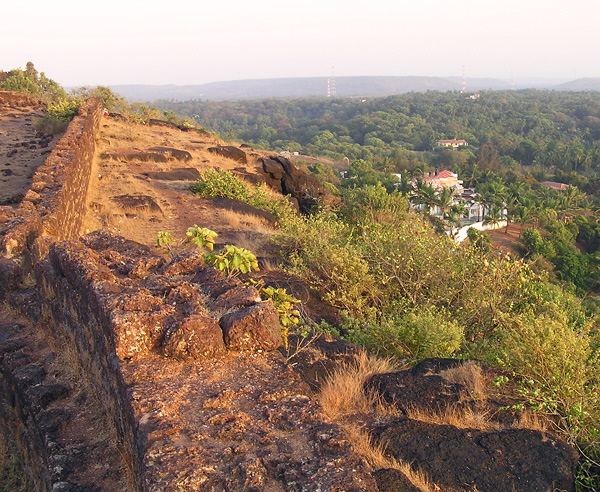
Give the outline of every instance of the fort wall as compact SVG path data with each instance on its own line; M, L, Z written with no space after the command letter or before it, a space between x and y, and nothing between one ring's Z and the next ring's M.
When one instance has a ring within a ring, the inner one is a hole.
M0 300L30 322L12 323L0 318L0 423L18 448L37 491L52 491L82 486L81 471L68 474L57 463L68 459L82 467L85 462L72 447L57 444L61 427L68 426L68 411L61 410L56 402L73 394L76 388L51 383L45 361L36 347L47 346L49 350L68 354L72 373L78 374L77 386L96 399L113 446L118 450L122 482L128 483L126 491L145 491L143 438L139 432L122 374L122 366L127 360L159 355L168 360L194 360L222 356L228 352L275 350L282 344L278 315L271 302L261 302L258 291L205 265L201 255L193 253L167 261L144 246L104 231L98 231L81 237L96 140L102 113L99 99L90 99L81 109L44 164L36 171L29 191L17 208L7 207L0 208L1 274ZM42 343L26 334L27 327L37 331Z

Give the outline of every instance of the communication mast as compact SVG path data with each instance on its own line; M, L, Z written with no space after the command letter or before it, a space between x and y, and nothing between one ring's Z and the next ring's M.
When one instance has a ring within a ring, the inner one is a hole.
M467 91L466 74L465 67L463 64L462 82L461 94L462 93L466 93Z
M328 80L327 87L327 96L328 98L332 97L336 97L336 89L334 73L334 67L332 67L332 71L331 76Z

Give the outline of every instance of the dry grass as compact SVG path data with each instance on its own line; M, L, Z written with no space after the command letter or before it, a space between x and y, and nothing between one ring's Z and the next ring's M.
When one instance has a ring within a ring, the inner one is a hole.
M462 429L471 429L488 430L497 429L500 424L492 421L488 412L479 412L468 407L449 406L443 409L436 410L413 407L407 408L407 416L411 419L438 425L450 425Z
M319 398L323 409L328 418L339 425L343 429L353 448L359 454L374 468L391 468L401 471L421 492L433 492L438 489L426 476L422 471L412 468L410 464L398 460L386 454L385 446L373 443L368 434L350 417L357 414L372 413L378 405L377 399L372 395L367 394L364 389L364 384L372 375L396 371L398 367L389 359L377 359L362 351L350 364L341 367L332 373L321 389Z
M226 224L232 228L241 229L247 229L262 234L273 234L276 230L275 226L265 218L257 215L241 213L230 209L226 209L222 210L219 210L218 214L220 219Z
M461 384L467 388L471 397L476 398L482 398L486 396L486 389L489 383L480 366L477 362L471 360L452 368L440 372L439 375L447 381L451 383Z
M328 418L335 421L340 421L345 415L372 412L375 401L372 395L367 395L364 390L364 384L372 375L395 371L399 368L389 359L377 359L364 352L360 353L351 364L341 367L332 373L321 389L320 400L322 407Z
M511 427L516 428L534 430L539 431L544 433L549 432L549 423L548 419L544 416L538 413L529 411L524 411L520 416L518 420L513 423Z

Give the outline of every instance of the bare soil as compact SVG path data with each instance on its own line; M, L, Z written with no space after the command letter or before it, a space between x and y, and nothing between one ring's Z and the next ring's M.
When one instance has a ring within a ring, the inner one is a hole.
M31 107L16 107L0 111L0 204L18 204L30 187L32 177L36 169L43 164L59 137L50 138L39 134L35 128L37 123L43 116L43 110Z
M86 219L86 232L106 227L115 233L149 246L155 246L158 231L168 231L176 238L183 238L187 228L195 224L212 229L219 234L218 243L232 243L257 251L272 232L269 217L236 201L201 199L189 190L196 180L194 176L208 169L240 170L252 174L257 173L256 151L247 165L209 153L207 149L222 142L198 132L185 132L176 128L135 125L117 118L107 117L102 122L92 177L88 194L89 213ZM142 152L155 147L165 147L190 152L192 160L170 159L166 162L154 162L138 158L127 158L127 154L134 155L134 151Z
M491 238L494 249L500 251L513 254L519 256L521 256L520 237L524 229L531 226L530 224L522 224L510 223L508 229L504 227L496 230L485 231Z

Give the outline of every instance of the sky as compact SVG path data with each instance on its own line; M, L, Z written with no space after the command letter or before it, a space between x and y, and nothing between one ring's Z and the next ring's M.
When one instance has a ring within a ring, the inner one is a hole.
M17 0L3 3L0 33L0 70L24 69L27 62L33 62L36 69L65 87L131 84L161 84L191 85L230 80L300 77L356 76L367 75L392 76L442 76L491 77L505 80L531 78L566 80L600 76L600 54L597 25L600 14L600 0L362 0L87 0Z

